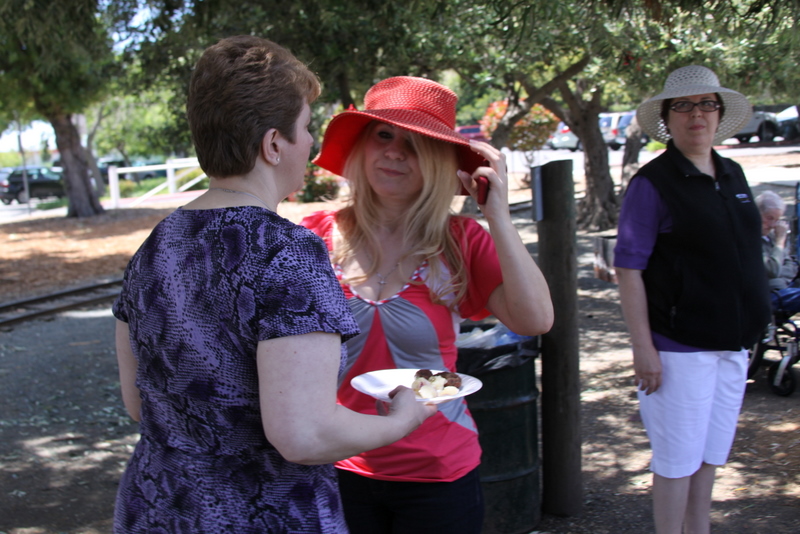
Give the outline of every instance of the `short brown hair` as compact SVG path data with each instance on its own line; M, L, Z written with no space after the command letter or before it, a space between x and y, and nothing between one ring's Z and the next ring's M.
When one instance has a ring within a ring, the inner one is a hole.
M293 144L295 123L305 103L311 103L319 96L320 86L317 77L286 49L267 39L247 35L226 38L206 49L196 65L191 78L187 103L187 114L193 141L200 165L207 175L219 178L244 174L253 170L265 133L274 127Z

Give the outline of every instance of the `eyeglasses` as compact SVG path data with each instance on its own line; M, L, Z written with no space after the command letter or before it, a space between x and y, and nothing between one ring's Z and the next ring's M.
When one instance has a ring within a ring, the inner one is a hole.
M718 110L723 106L719 101L705 100L696 103L689 101L679 101L669 106L671 110L680 113L690 113L696 105L702 112L713 112Z

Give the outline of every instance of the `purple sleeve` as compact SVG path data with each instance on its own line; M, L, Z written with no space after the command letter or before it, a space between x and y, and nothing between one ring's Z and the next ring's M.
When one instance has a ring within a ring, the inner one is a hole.
M631 269L644 270L652 253L658 233L665 233L672 230L672 222L667 209L657 190L649 180L638 175L632 179L626 191L619 219L617 241L614 251L614 266Z

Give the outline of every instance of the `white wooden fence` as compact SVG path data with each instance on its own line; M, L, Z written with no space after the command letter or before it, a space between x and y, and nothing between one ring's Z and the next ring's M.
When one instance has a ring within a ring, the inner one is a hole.
M190 170L200 167L197 158L168 159L165 164L130 167L120 167L110 166L108 170L109 188L111 207L115 209L120 207L120 196L119 178L127 173L145 173L151 171L159 171L166 170L166 180L162 183L124 207L135 207L167 188L170 193L174 193L187 190L207 176L203 172L197 177L178 188L178 179L188 171L176 172L176 170L185 169Z

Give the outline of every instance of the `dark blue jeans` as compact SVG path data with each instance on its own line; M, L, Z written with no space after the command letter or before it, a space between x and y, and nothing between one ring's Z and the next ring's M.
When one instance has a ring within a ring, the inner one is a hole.
M481 534L484 515L484 504L478 470L476 469L454 482L394 482L370 479L347 471L338 470L340 488L347 522L351 534Z

